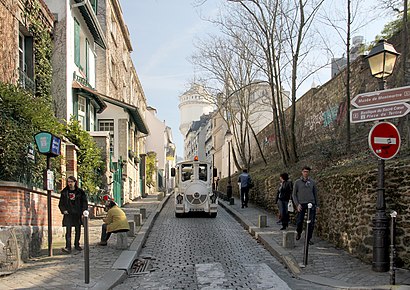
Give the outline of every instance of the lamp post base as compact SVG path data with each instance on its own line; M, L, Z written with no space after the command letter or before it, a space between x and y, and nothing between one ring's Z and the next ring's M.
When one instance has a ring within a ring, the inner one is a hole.
M388 231L388 219L386 215L385 210L376 210L376 214L373 220L373 257L372 270L376 272L387 272L389 269L389 257L388 235L387 237Z
M227 186L227 200L229 201L231 199L232 195L232 186L233 185L229 184Z

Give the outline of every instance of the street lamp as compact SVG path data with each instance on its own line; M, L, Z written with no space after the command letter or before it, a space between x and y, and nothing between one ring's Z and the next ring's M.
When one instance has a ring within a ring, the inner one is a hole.
M378 182L376 208L376 213L373 219L373 257L372 270L378 272L385 272L389 270L387 229L388 227L388 218L386 214L384 179L385 162L384 159L379 158L378 163ZM385 78L392 74L397 57L399 55L392 45L382 39L377 44L370 52L367 57L372 75L379 79L379 90L385 90Z
M385 78L391 75L393 71L396 61L398 55L400 55L395 49L392 44L388 43L382 38L375 47L373 47L366 58L368 59L371 72L372 76L373 76L379 79L379 89L381 90L385 89Z
M212 188L213 190L217 189L215 187L215 183L214 168L215 167L214 162L214 155L216 151L214 147L212 146L210 150L210 154L212 155L212 174L211 172L212 176Z
M230 156L231 146L232 134L230 130L229 129L226 131L225 138L225 142L229 143L228 144L228 177L227 188L226 192L227 194L227 198L230 202L230 200L232 196L232 192L231 177L231 171Z

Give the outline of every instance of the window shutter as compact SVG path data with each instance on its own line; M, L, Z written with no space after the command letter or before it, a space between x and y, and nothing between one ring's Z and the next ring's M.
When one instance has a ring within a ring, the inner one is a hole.
M79 22L75 19L74 20L74 50L75 48L74 55L74 61L77 66L80 67L80 26Z

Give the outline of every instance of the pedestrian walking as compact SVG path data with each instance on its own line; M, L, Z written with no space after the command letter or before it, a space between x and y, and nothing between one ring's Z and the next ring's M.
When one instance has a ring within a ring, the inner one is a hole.
M107 242L110 237L112 233L124 232L128 232L130 229L129 225L128 220L124 211L119 207L117 205L113 200L106 201L107 216L103 220L104 222L102 226L101 239L98 245L102 246L106 246Z
M279 175L280 183L277 194L276 201L278 205L280 212L282 227L280 230L284 230L288 227L289 221L289 216L288 205L290 201L292 193L293 187L291 180L289 180L289 176L288 173L283 173Z
M310 222L308 226L308 235L307 239L309 244L312 245L313 243L311 240L313 233L315 222L316 215L319 211L319 201L317 195L317 187L315 181L309 177L310 172L311 168L305 165L302 169L302 175L299 179L295 181L293 189L293 200L297 208L298 214L296 223L297 229L297 233L296 240L300 240L303 227L304 217L306 212L308 208L308 204L311 203L312 207L310 213Z
M247 207L248 207L249 193L249 189L254 186L253 185L251 177L248 173L248 170L245 168L238 178L238 183L240 183L240 192L242 208Z
M63 227L66 227L66 233L65 237L66 241L66 247L61 250L66 253L71 253L71 245L72 247L71 239L72 227L76 228L75 229L75 233L74 246L76 250L81 251L80 242L82 220L83 211L88 209L88 204L87 197L84 191L78 187L77 179L73 176L69 176L67 179L67 186L62 190L59 202L59 208L63 215Z

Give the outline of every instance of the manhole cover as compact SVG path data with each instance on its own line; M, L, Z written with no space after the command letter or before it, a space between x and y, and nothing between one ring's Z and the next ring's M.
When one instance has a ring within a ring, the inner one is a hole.
M129 276L131 277L149 273L149 272L153 271L153 266L152 261L155 259L149 258L141 258L143 259L138 259L134 260L133 264L130 270Z

